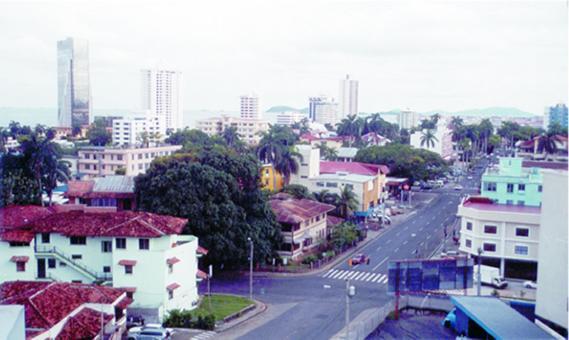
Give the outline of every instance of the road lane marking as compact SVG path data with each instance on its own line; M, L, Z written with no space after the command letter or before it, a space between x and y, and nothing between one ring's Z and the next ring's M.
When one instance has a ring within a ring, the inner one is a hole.
M429 235L428 234L427 239L430 239L431 237L431 235Z
M407 225L404 229L404 231L408 230L408 226Z
M398 252L399 248L399 247L395 249L394 252Z
M374 273L367 272L362 278L361 276L361 281L365 281L369 276L373 274Z
M324 275L322 276L325 278L334 274L337 270L336 269L332 269L330 270Z
M366 276L366 272L360 272L362 273L354 277L354 280L360 280L365 274Z
M323 288L325 289L329 289L332 287L329 285L323 285Z
M350 273L349 271L343 271L340 273L342 274L337 277L333 277L336 279L336 278L339 279L343 279L346 275Z
M400 231L396 233L396 236L400 236L401 231L400 233Z
M359 273L356 271L352 271L354 272L350 272L350 273L347 277L346 275L346 279L350 279L350 280Z
M388 257L385 257L381 262L372 269L373 270L375 271L376 269L388 260Z
M380 274L376 279L372 280L372 282L376 282L379 283L383 277L383 274Z
M387 277L386 275L382 281L382 283L387 283L388 279L388 275Z
M419 231L421 231L425 228L423 227L421 227L420 226Z
M406 239L403 243L403 245L407 244L408 242Z
M378 251L381 249L381 246L380 246L375 250Z
M382 274L377 273L379 274L375 274L371 276L368 280L371 282L372 282L380 275Z
M391 239L390 239L386 241L386 244L389 244L391 241Z

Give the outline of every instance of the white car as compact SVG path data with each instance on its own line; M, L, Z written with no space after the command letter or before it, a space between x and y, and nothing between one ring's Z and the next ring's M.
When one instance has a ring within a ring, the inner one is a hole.
M170 339L173 332L173 330L169 328L163 328L161 324L154 324L150 323L143 326L130 328L128 332L127 340L155 340Z
M456 185L454 188L454 190L458 191L463 190L463 187L460 185Z
M528 280L523 283L523 287L526 288L533 289L537 289L537 284L536 282L530 281Z

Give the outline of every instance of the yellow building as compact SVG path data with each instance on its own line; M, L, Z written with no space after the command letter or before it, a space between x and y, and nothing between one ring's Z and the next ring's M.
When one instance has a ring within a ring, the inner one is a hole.
M272 191L280 191L284 185L284 181L283 177L279 172L275 170L272 164L264 164L261 168L261 174L260 172L261 182L261 188Z

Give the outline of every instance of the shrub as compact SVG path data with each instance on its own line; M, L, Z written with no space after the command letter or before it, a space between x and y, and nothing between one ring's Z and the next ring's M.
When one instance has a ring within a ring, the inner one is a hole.
M309 264L318 260L318 257L315 255L308 255L310 256L306 256L302 261L303 264Z
M177 327L190 328L192 325L192 316L190 311L175 309L170 311L163 321L163 325L166 327Z

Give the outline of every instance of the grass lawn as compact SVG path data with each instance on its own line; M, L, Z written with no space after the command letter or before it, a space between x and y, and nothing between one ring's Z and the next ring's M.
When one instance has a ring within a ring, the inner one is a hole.
M253 304L253 302L247 298L237 296L212 294L212 296L204 296L198 308L192 311L192 316L196 318L200 315L204 316L208 314L212 313L217 321L219 321L231 314L235 313L248 306ZM211 304L211 310L209 309Z

